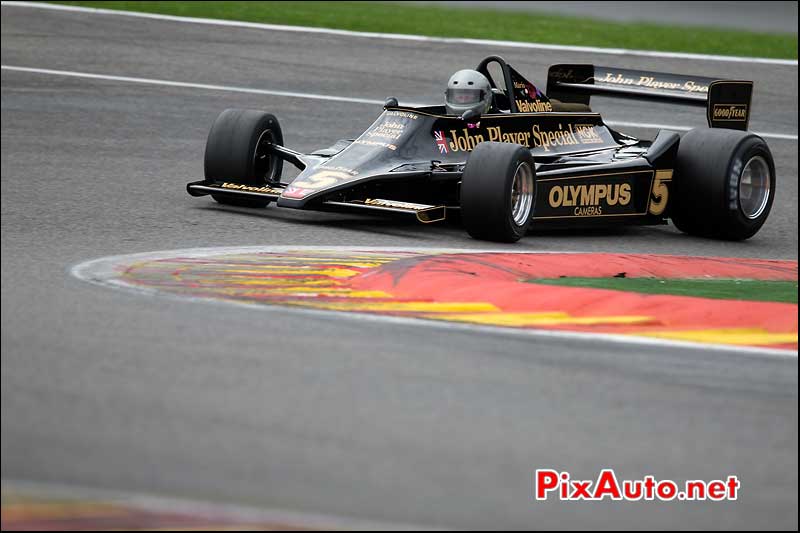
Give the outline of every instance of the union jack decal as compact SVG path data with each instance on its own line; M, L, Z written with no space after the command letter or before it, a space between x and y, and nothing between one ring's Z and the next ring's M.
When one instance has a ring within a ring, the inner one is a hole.
M448 154L447 141L444 135L443 131L435 131L434 136L436 143L439 149L440 153L444 154Z

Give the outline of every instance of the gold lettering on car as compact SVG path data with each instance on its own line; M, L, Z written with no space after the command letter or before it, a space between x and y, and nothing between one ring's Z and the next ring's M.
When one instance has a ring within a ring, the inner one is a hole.
M576 77L572 69L560 70L556 69L549 73L549 78L556 80L572 80Z
M489 141L493 141L511 143L520 144L524 146L530 146L530 140L531 132L503 132L499 126L495 126L493 127L488 127L487 130L489 137Z
M383 114L388 117L394 117L405 118L413 120L418 120L418 115L414 113L407 112L401 111L387 111Z
M667 185L672 179L673 169L666 170L657 170L655 174L648 210L652 215L661 215L665 210L667 205L669 194L669 189Z
M604 77L598 78L595 81L618 85L628 85L656 89L682 91L693 93L708 93L708 85L700 84L694 81L690 80L684 82L660 80L653 76L647 75L640 75L637 77L627 77L620 73L606 72Z
M401 137L405 130L405 123L400 122L386 121L365 133L365 137L381 139L391 141L397 141Z
M518 111L523 113L546 112L552 112L553 110L552 103L538 100L532 101L526 101L518 99L515 99L516 104Z
M548 153L553 146L563 146L580 145L581 143L575 133L572 124L568 125L566 131L560 123L557 130L542 130L538 124L532 127L533 142L532 147L541 148Z
M376 206L415 211L431 208L433 206L408 202L380 199L368 198L364 200L364 204Z
M354 144L370 146L382 147L393 151L397 149L397 146L391 143L375 141L361 139L357 139L352 143Z
M459 130L450 130L452 140L449 144L450 149L454 152L463 151L472 151L479 143L484 142L485 138L482 134L469 134L468 129L463 128L459 134Z
M582 144L602 144L604 141L593 124L576 124L573 128Z
M266 194L280 195L283 191L280 189L274 188L267 186L256 187L237 183L224 182L220 187L222 188L229 189Z
M627 206L631 200L631 185L626 183L609 184L605 183L556 186L551 187L548 196L549 207L555 208L574 207L573 214L577 216L594 216L601 215L604 207L617 206Z
M558 124L556 129L544 129L538 124L534 124L530 131L507 131L498 126L490 126L485 129L485 133L473 133L467 128L449 130L449 138L448 147L453 152L472 151L480 143L484 141L514 143L533 148L540 148L546 152L550 151L559 147L565 147L598 144L603 144L607 141L601 136L601 130L598 126L589 124Z
M747 104L714 104L713 109L713 119L720 121L745 121L747 118Z

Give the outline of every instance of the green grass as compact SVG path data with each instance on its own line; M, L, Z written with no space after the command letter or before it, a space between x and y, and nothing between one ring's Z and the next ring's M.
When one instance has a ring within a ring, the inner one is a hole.
M616 23L547 14L424 6L414 4L359 2L258 2L236 1L225 2L97 1L71 1L58 3L194 17L198 17L391 33L419 34L428 36L461 37L572 45L777 58L797 59L798 41L796 34L759 33L707 28L670 26L648 23Z
M538 284L607 289L652 294L662 294L720 299L798 303L798 283L794 281L774 281L715 279L669 279L647 278L620 278L614 277L602 278L564 277L549 279L530 279L525 281Z

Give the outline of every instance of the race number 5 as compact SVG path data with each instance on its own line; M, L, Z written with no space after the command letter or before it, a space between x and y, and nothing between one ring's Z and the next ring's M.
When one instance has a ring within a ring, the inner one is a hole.
M667 205L669 194L667 183L672 180L673 171L671 170L658 170L656 171L649 204L649 213L656 215L661 215L664 211Z
M350 176L346 173L338 171L331 171L323 170L305 178L299 181L292 182L293 186L305 189L314 190L327 188L332 186L341 181L348 179Z

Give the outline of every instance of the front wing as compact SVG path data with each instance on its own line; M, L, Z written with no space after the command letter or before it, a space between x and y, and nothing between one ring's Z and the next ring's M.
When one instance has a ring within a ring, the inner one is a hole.
M313 210L330 211L381 212L381 213L413 216L421 223L430 223L442 221L446 218L446 205L431 205L386 199L373 198L343 201L339 200L325 200L302 207ZM199 181L187 184L187 190L190 195L195 196L213 195L218 196L268 200L275 203L286 188L283 184L258 187L229 182L213 183Z

